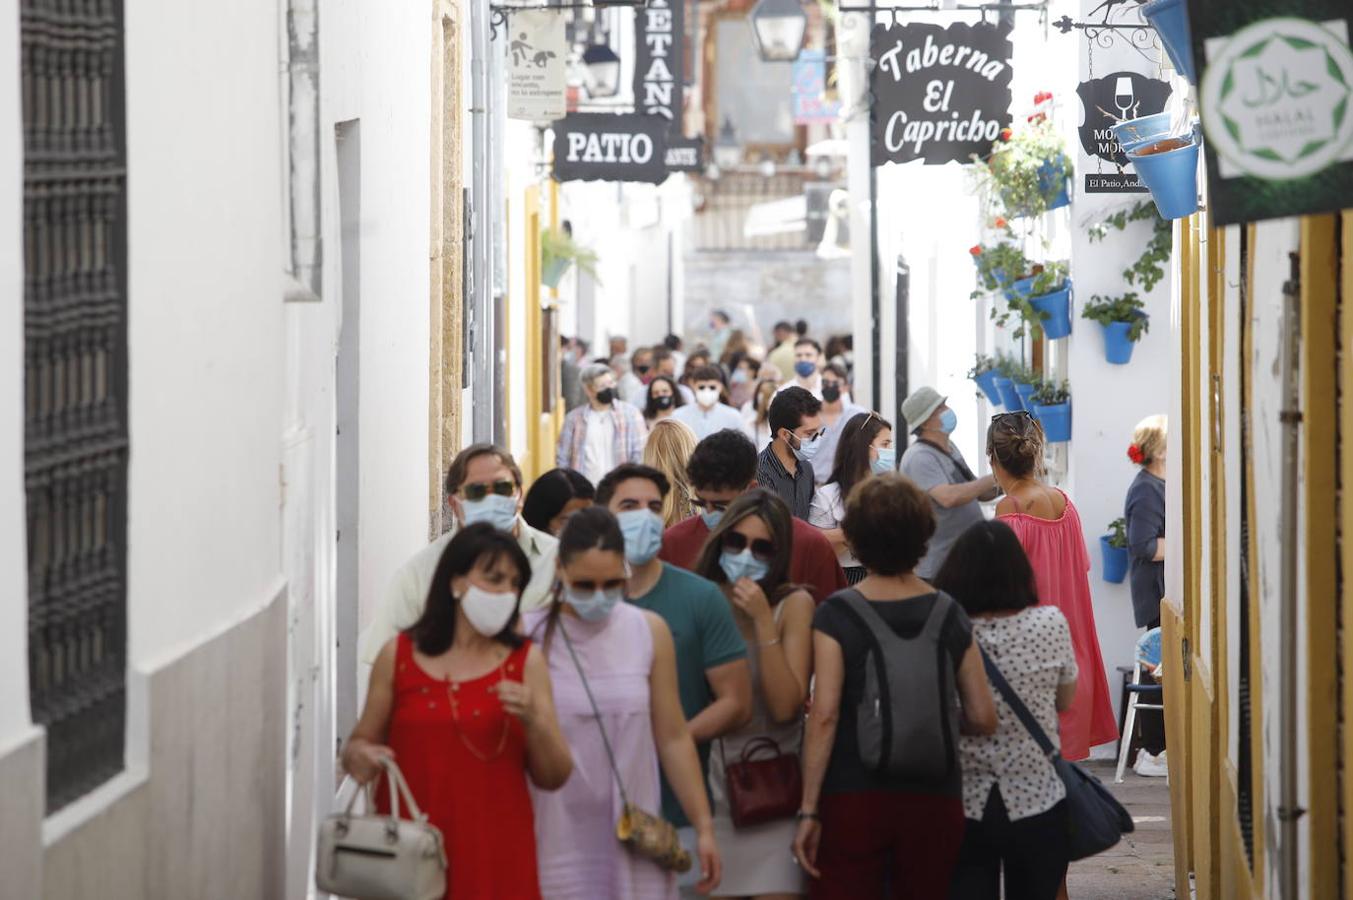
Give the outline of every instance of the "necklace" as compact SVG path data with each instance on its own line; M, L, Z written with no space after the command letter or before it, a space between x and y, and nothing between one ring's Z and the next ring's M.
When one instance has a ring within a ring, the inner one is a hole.
M461 742L473 756L482 762L488 763L500 757L504 751L510 725L509 718L505 712L502 717L502 725L495 749L488 755L481 753L472 743L461 727L457 697L460 685L448 677L448 697L451 709L453 726ZM498 666L498 684L504 679L504 670L506 659Z

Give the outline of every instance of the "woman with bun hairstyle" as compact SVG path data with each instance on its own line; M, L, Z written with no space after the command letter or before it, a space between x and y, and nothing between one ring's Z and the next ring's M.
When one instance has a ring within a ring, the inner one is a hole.
M1062 756L1071 761L1088 758L1091 747L1116 740L1118 733L1097 636L1089 579L1090 559L1084 543L1081 521L1073 503L1063 491L1041 482L1044 436L1041 425L1026 411L993 416L987 439L987 452L994 477L1005 494L996 507L996 515L1016 533L1033 567L1040 604L1057 606L1069 623L1079 676L1073 705L1059 715Z
M1164 593L1165 525L1165 482L1167 419L1161 414L1142 419L1135 428L1127 456L1141 468L1127 492L1124 513L1130 558L1130 586L1136 626L1144 628L1154 628L1160 625L1159 605Z

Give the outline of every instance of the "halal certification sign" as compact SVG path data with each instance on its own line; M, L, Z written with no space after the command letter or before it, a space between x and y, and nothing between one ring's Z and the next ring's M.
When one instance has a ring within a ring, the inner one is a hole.
M1220 155L1243 174L1271 180L1301 178L1317 173L1342 158L1353 143L1353 59L1344 22L1332 22L1328 28L1306 19L1273 18L1254 23L1228 38L1206 40L1209 61L1200 91L1209 140Z

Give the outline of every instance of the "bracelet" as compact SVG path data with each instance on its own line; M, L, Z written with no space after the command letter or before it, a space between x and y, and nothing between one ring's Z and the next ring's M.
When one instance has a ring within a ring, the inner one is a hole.
M777 637L768 641L759 641L758 644L759 647L769 647L780 643L780 639L781 638Z
M820 822L820 817L817 812L804 810L800 809L796 814L796 819L800 821L807 819L815 820Z

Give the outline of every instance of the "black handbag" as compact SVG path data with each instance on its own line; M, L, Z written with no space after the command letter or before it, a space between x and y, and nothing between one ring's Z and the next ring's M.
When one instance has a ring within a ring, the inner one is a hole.
M1080 860L1100 853L1116 845L1124 834L1134 832L1135 826L1131 816L1098 779L1081 767L1064 759L993 661L983 651L982 655L988 677L1051 763L1066 789L1065 799L1069 825L1068 856L1071 861Z

